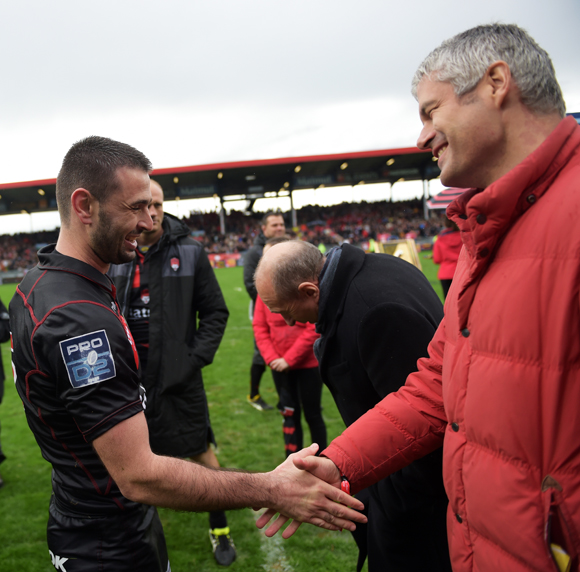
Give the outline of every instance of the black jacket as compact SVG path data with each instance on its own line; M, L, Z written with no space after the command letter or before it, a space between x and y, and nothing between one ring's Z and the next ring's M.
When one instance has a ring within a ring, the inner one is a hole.
M331 285L328 300L319 317L317 329L322 335L319 345L321 374L332 393L346 425L351 424L388 394L399 389L405 382L407 375L416 370L416 360L427 355L427 347L443 316L442 304L426 278L416 267L400 259L384 254L366 254L358 248L344 243L337 270Z
M426 278L416 267L398 258L384 254L366 254L360 249L344 243L335 274L324 295L326 299L320 310L317 329L322 335L317 350L322 378L331 391L344 422L348 426L390 393L404 385L407 375L416 370L416 361L427 354L427 347L443 316L442 304ZM371 508L369 520L369 538L382 538L378 552L389 561L372 562L373 547L369 545L369 570L450 570L445 531L445 516L447 501L442 479L442 450L440 449L371 487L368 493L378 509ZM373 512L383 516L373 521ZM360 548L362 542L355 536ZM370 530L373 526L381 529Z
M183 457L187 457L200 453L200 449L192 450L203 437L199 432L207 432L208 411L201 372L201 368L211 363L223 337L229 313L213 270L201 244L189 237L190 229L175 217L165 212L163 224L164 233L158 243L147 252L145 261L149 266L150 317L149 322L149 349L147 370L142 373L142 382L147 391L146 415L149 427L151 447L155 453ZM117 294L123 313L127 315L130 295L136 261L112 267L110 273L117 288Z
M7 342L10 338L10 333L9 318L8 311L0 299L0 343ZM2 402L3 392L3 383L5 376L2 361L0 358L0 403Z
M257 296L257 291L254 282L254 274L263 253L263 248L267 239L261 232L256 238L253 245L246 253L243 260L243 275L245 287L253 302L255 303Z

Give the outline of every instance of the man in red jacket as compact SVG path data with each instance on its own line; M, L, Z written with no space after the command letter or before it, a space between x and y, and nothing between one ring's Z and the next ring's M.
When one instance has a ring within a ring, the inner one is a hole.
M417 146L431 150L439 165L443 184L468 189L446 211L461 229L464 245L440 327L429 346L429 357L419 360L419 371L409 376L404 387L391 394L351 426L322 453L328 458L310 457L295 464L338 486L347 478L353 493L432 451L444 441L444 481L449 500L447 527L452 565L455 572L499 571L579 570L580 538L580 417L577 412L580 401L580 234L573 231L580 217L580 128L572 117L565 118L565 104L548 54L523 30L514 25L494 24L473 28L443 43L426 58L414 76L413 87L423 124ZM298 299L293 307L309 303L308 299Z

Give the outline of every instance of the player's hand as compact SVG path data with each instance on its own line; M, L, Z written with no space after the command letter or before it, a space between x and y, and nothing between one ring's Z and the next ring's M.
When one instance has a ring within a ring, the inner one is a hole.
M287 521L294 520L283 532L283 538L288 538L293 535L303 521L330 530L346 530L354 531L356 527L355 522L366 523L366 516L356 511L365 509L363 503L343 492L338 488L316 477L307 470L300 470L296 465L296 460L303 460L315 454L319 446L314 444L290 456L270 474L275 481L273 505L257 520L257 527L262 528L272 520L278 512L278 517L273 521L265 532L266 536L272 536L278 532ZM331 473L327 468L322 472L326 475ZM340 474L336 480L340 482ZM338 469L333 468L338 474ZM311 465L307 461L306 466Z
M288 364L284 358L278 358L274 360L269 364L272 370L279 372L283 372L289 370L290 368L289 364Z

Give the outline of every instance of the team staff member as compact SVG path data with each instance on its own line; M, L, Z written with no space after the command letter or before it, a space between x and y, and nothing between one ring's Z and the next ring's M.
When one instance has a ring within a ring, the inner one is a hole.
M445 316L429 348L429 357L419 361L419 371L410 375L403 389L390 395L351 426L324 452L328 459L312 457L305 464L330 481L345 476L356 491L445 443L443 460L445 486L449 497L448 536L454 572L579 570L580 522L580 417L577 412L580 401L580 234L574 230L580 217L580 128L573 117L564 118L565 106L549 55L522 29L514 25L493 24L474 28L447 40L427 57L416 73L413 83L423 125L417 146L431 150L438 159L443 185L468 189L446 209L462 232L464 247L445 306Z
M154 505L181 510L206 511L230 508L269 506L297 520L283 533L286 538L296 530L299 521L307 521L328 529L355 528L348 519L363 522L365 517L333 501L340 500L360 509L362 505L339 490L295 469L291 459L269 474L253 474L209 468L179 459L155 455L151 452L139 383L139 359L135 344L116 301L114 285L106 274L110 264L130 262L135 256L138 235L153 227L148 209L151 202L148 159L133 147L104 138L92 136L75 144L66 155L57 179L57 201L62 224L57 244L40 249L38 266L26 274L10 305L16 389L23 402L27 419L44 456L53 466L53 494L50 506L47 541L55 567L68 572L100 570L162 572L170 570L162 528ZM283 517L266 532L272 535ZM314 446L294 457L317 451ZM269 514L257 523L266 524Z
M152 201L149 210L153 224L152 230L144 230L138 239L137 255L132 262L121 265L112 265L109 273L116 285L119 303L135 341L141 363L141 379L147 393L146 419L148 424L151 449L158 454L187 458L211 467L220 466L211 444L216 445L210 421L201 368L211 363L222 339L229 314L218 282L202 245L190 237L190 229L177 218L163 211L164 193L158 182L151 180ZM228 567L237 557L225 514L221 511L212 511L209 516L210 524L209 534L216 562Z
M254 274L263 252L264 245L268 239L285 236L285 223L281 214L273 212L267 212L263 217L261 223L261 232L256 238L253 245L244 256L244 269L243 274L245 287L251 299L250 304L250 319L253 319L254 310L256 302L257 294L254 282ZM261 379L266 367L264 360L261 355L254 337L254 351L250 373L250 393L248 397L248 402L259 411L270 410L274 408L264 401L259 390Z
M0 343L8 341L10 337L9 315L7 310L0 299ZM5 376L1 356L0 354L0 405L3 397ZM0 442L0 463L2 463L6 458L2 450ZM0 488L4 485L4 481L0 475Z

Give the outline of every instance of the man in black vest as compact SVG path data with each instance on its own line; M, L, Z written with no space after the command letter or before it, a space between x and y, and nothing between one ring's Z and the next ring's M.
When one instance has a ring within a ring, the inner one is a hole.
M398 258L383 254L366 254L360 249L347 244L331 250L325 258L317 248L306 242L292 241L272 247L262 259L256 273L256 284L259 295L270 310L281 314L290 326L296 322L315 322L321 336L314 347L323 380L330 390L346 425L350 425L387 395L404 385L407 375L415 370L417 360L427 354L427 347L443 315L442 304L423 274L412 265ZM440 449L367 489L363 499L368 508L369 521L365 538L361 526L354 535L360 550L359 571L368 549L369 571L450 571L445 525L447 500L442 481L442 450Z

